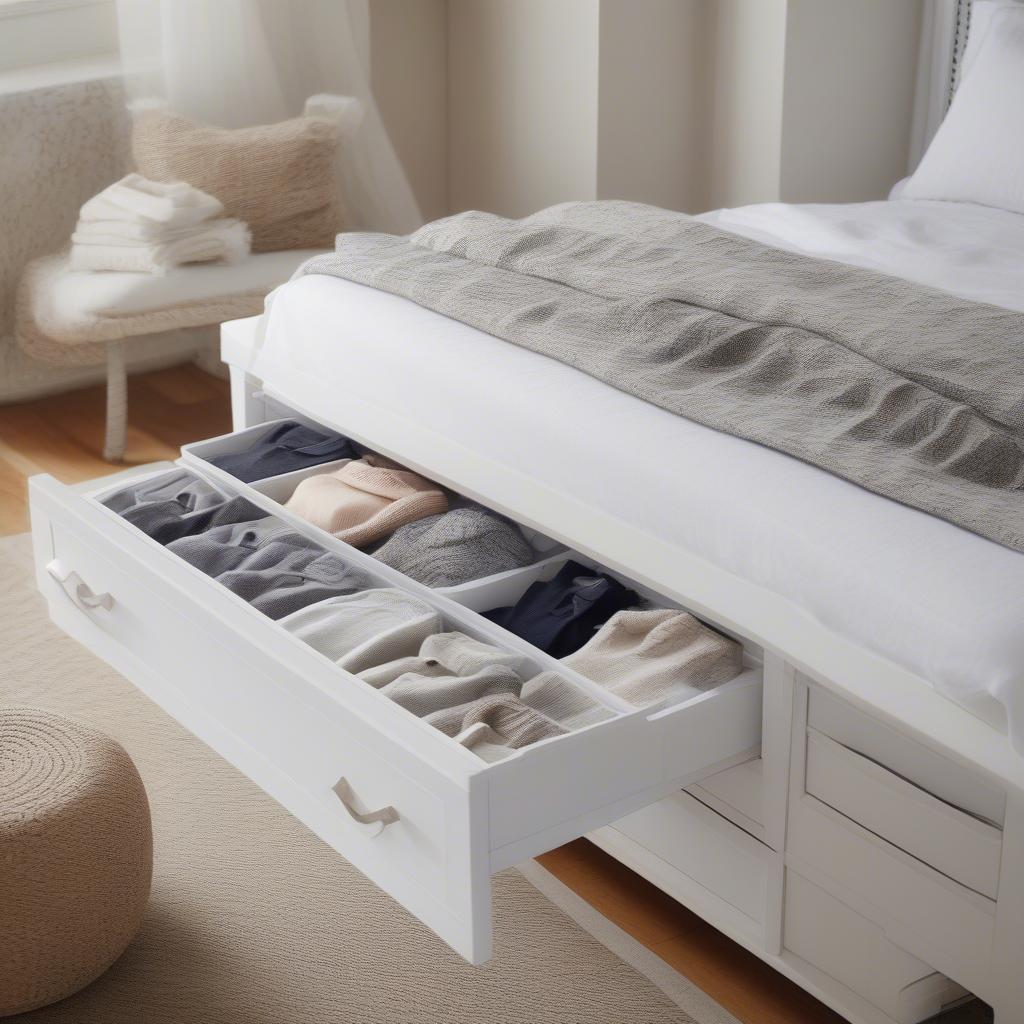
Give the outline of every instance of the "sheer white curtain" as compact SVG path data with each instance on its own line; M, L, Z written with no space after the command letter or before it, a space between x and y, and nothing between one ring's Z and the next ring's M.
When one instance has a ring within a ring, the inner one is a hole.
M302 113L305 98L320 92L356 99L339 152L339 168L345 207L356 227L406 234L422 223L421 213L382 121L369 86L369 17L367 0L118 0L120 43L127 90L133 99L161 97L182 114L205 122L231 128L274 122Z

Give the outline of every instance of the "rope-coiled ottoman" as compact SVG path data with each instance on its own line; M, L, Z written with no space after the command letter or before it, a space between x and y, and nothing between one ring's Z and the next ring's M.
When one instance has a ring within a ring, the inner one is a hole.
M25 708L0 708L0 1016L27 1011L66 997L91 982L118 958L138 930L148 899L152 867L152 839L149 806L138 771L122 747L104 734L47 711Z

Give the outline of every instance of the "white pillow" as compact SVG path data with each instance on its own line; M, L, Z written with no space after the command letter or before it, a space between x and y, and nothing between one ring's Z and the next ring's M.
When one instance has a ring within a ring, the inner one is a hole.
M921 162L901 192L901 199L926 199L971 202L1024 214L1024 5L995 9L966 77L956 92L952 105Z

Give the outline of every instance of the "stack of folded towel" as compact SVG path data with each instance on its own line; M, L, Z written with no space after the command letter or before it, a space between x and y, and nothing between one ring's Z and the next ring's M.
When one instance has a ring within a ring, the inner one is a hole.
M135 174L130 174L84 203L73 235L70 260L72 269L78 271L122 271L161 274L180 264L214 261L237 262L250 254L250 229L241 221L223 216L223 206L216 198L183 182L155 182Z

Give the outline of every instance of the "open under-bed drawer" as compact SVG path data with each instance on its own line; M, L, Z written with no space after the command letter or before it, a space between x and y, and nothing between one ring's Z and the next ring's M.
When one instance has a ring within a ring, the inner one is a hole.
M491 874L601 826L756 753L761 739L761 669L753 658L738 679L672 706L645 710L631 707L445 595L429 590L333 538L325 543L377 577L380 586L400 586L433 603L446 626L520 652L542 671L554 668L614 712L607 720L520 749L490 764L343 669L95 500L111 483L71 488L43 475L31 481L32 521L38 582L57 624L133 681L146 694L243 772L470 961L480 964L491 956ZM281 508L265 494L235 480L232 490L277 515Z

